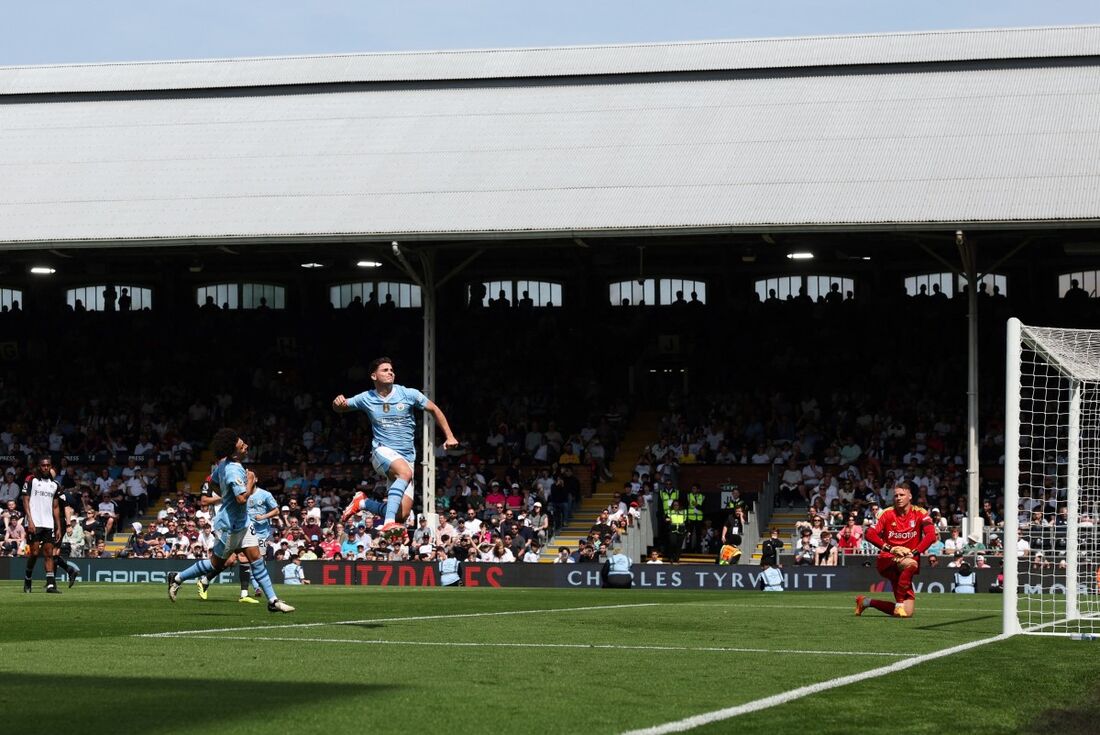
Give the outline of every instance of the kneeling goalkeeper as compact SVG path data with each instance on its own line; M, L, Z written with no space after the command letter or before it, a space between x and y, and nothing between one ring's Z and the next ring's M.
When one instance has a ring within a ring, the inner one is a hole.
M867 607L873 607L890 616L905 618L913 615L915 598L911 580L920 570L919 556L936 541L937 535L934 525L926 510L912 505L912 483L903 480L894 487L894 506L881 513L876 524L865 532L864 539L881 549L877 559L877 571L891 583L895 599L894 604L886 600L867 599L862 595L857 596L855 614L860 616Z

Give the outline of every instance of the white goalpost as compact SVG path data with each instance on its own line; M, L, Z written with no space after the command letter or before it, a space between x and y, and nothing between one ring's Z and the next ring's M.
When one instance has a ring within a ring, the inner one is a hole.
M1024 325L1017 319L1008 320L1006 379L1004 564L1004 632L1091 637L1100 635L1100 487L1100 330L1044 328Z

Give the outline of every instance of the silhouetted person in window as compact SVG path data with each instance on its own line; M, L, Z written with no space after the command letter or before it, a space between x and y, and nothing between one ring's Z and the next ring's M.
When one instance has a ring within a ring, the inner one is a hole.
M929 297L927 293L927 285L922 283L919 287L918 294L915 295L914 298L920 301L926 301Z
M364 306L365 310L369 312L375 312L379 309L379 305L376 294L373 290L368 296L368 298Z
M490 300L490 309L506 309L510 307L510 302L507 297L505 290L501 289L498 293L498 298L494 300Z
M108 312L114 312L116 309L116 304L118 295L114 285L108 285L102 293L103 303L103 311Z
M795 299L799 304L806 305L812 304L813 300L808 295L807 288L803 286L799 288L797 299Z
M205 303L200 307L200 311L209 312L216 311L219 309L215 301L213 296L209 295L205 297Z
M1004 294L1001 293L999 286L995 285L993 287L992 299L997 300L1001 300L1006 298Z
M840 284L835 282L830 285L830 290L825 297L825 301L827 304L834 305L841 303L843 300L843 296L840 290Z
M933 292L930 298L940 301L944 301L948 298L942 291L939 283L932 283L932 290Z
M533 299L530 299L529 292L525 290L522 292L522 296L518 303L518 308L528 309L532 308L534 305Z
M261 297L257 306L257 310L269 310L269 306L267 305L267 301L265 297Z
M127 312L131 310L132 303L132 299L127 288L121 288L121 293L118 299L118 310L121 312Z
M73 309L75 313L86 313L86 308L82 300L76 298Z
M362 297L357 295L347 304L346 309L352 311L363 311L363 304Z
M630 306L631 303L629 298L623 298L621 301L620 305L625 307L626 306Z
M691 294L691 297L688 303L689 307L701 307L705 305L699 298L697 292L693 291Z
M228 300L227 302L223 302L221 309L224 310L229 310L230 306Z
M764 303L771 305L775 305L779 303L776 290L774 289L768 289L768 296Z
M1070 287L1065 294L1064 298L1067 303L1083 303L1089 300L1090 297L1087 291L1080 287L1078 279L1071 279L1070 283Z
M380 310L389 311L396 310L397 304L393 300L392 294L386 294L384 302L379 306Z
M477 283L470 285L469 308L474 309L479 309L485 306L485 298L487 294L487 290L483 283Z
M677 306L685 306L688 304L684 298L683 290L678 290L675 295L676 297L674 300L672 305Z

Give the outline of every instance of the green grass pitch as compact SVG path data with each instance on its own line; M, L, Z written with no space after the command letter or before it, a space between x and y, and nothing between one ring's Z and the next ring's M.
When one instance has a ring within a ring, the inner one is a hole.
M854 618L851 594L499 589L279 588L299 610L291 615L269 615L264 606L239 604L235 585L214 585L206 603L186 584L176 605L168 602L164 585L80 584L58 596L22 593L19 581L0 583L0 731L14 733L104 732L333 733L620 733L704 714L998 634L1002 625L999 596L921 595L913 620L890 619L873 611ZM973 734L1100 732L1100 643L1033 637L1016 637L692 730L697 733L941 733Z

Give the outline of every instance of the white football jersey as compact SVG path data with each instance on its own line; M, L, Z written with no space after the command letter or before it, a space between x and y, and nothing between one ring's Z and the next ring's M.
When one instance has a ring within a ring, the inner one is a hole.
M56 497L60 490L58 483L51 479L40 479L32 476L24 485L22 495L29 498L29 511L30 519L37 528L54 529L54 505Z

